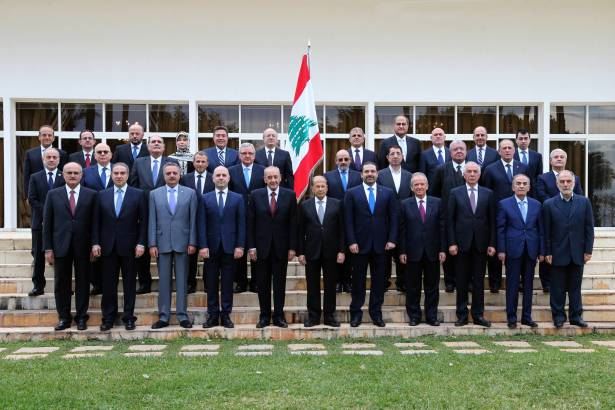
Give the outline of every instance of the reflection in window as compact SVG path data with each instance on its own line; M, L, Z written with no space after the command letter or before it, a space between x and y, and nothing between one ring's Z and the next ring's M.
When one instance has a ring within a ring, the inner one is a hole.
M550 119L550 134L585 134L585 106L551 106Z
M585 147L586 149L585 141L550 141L549 152L544 155L544 161L550 161L549 155L551 151L557 148L564 150L567 154L566 168L574 172L579 177L584 194L587 194L585 183Z
M105 132L127 132L129 127L136 122L140 123L144 128L146 124L146 104L116 104L105 104L105 126Z
M239 133L239 107L236 105L198 105L198 111L199 133L212 133L214 128L221 125L227 127L230 133Z
M594 134L615 134L615 104L610 106L589 106L589 133Z
M62 131L80 131L87 129L94 131L102 131L102 104L78 103L61 103Z
M443 129L445 133L455 133L454 124L454 106L416 106L416 134L431 134L432 130L437 127Z
M600 227L615 226L615 142L609 141L588 141L588 168L589 172L588 179L588 195L592 204L596 226Z
M375 134L394 134L394 124L395 118L399 115L404 115L408 120L409 127L408 128L408 135L413 133L413 106L377 106L375 109Z
M37 131L43 125L51 125L56 131L58 128L58 103L44 103L18 102L16 105L16 131Z
M353 127L360 127L365 130L365 106L334 106L326 105L326 113L325 124L326 122L325 132L330 134L334 133L343 134L348 134Z
M273 128L279 133L281 129L281 107L278 105L258 105L254 106L246 105L241 105L241 133L262 133L266 128Z
M484 126L487 130L487 132L496 130L496 106L458 106L457 134L472 134L474 130L477 126Z
M519 128L523 128L528 129L531 134L536 134L538 131L538 106L500 106L500 126L499 134L515 134Z
M283 132L288 134L288 125L290 120L290 116L292 109L292 105L284 105L283 108ZM316 114L318 121L319 130L322 134L324 131L323 125L324 117L323 105L316 105L315 110L316 108Z
M188 131L189 127L189 109L187 104L149 104L149 128L150 132L171 132L176 133L180 131Z

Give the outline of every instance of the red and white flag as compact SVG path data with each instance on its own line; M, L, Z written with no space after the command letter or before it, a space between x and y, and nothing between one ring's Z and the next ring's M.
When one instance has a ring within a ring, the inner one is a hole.
M307 54L303 56L299 74L288 128L289 150L293 166L294 178L294 189L297 199L301 198L309 186L310 175L314 169L323 158L323 151L316 112Z

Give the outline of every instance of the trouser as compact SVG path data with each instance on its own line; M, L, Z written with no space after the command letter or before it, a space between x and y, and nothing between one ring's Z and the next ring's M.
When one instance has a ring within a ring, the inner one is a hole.
M101 289L102 287L102 280L101 275L102 275L101 271L102 269L101 265L100 260L96 260L91 262L90 267L90 283L94 288Z
M447 258L443 264L444 280L445 286L449 286L456 287L455 261L456 257L449 254L447 254Z
M71 313L72 273L74 265L75 275L75 290L76 310L75 321L86 320L90 317L87 314L89 303L89 273L90 267L89 252L85 251L85 255L81 255L79 251L76 251L76 244L73 243L67 254L62 257L56 257L54 263L54 290L56 305L56 309L60 320L70 322L72 318Z
M384 288L385 280L384 275L385 253L378 253L372 252L364 254L352 254L352 261L353 270L352 281L352 288L350 310L351 320L356 319L361 320L362 316L362 307L365 301L367 269L370 265L374 266L374 270L370 271L371 283L369 305L369 313L372 320L382 319L382 312L381 308L384 300Z
M103 318L102 323L114 323L118 313L118 285L120 268L122 273L123 295L123 310L122 321L135 320L134 312L136 296L136 260L133 253L123 256L118 255L115 250L106 256L102 256L100 261L101 265L102 292L101 309Z
M234 277L234 280L238 287L244 289L248 289L248 279L247 272L248 268L247 253L243 253L245 254L240 258L235 261L236 265ZM250 287L254 288L256 285L256 274L252 273L250 280ZM253 264L252 266L253 270L254 268Z
M570 321L577 321L582 319L583 308L582 305L581 288L583 272L583 266L572 264L564 266L550 266L551 279L550 302L554 322L562 322L566 321L565 305L566 297L566 292L568 292L569 306L569 315Z
M268 256L261 259L261 255L259 255L257 261L252 263L256 272L259 304L260 308L260 319L267 320L271 320L271 293L273 284L273 296L274 304L273 319L284 319L285 292L287 267L288 262L287 258L279 258L272 249Z
M149 254L149 250L146 246L144 255L142 257L138 258L136 263L137 275L140 287L151 288L152 278L150 270L151 258Z
M483 316L484 310L484 280L487 256L485 252L479 252L473 244L468 252L460 252L456 257L456 263L455 268L457 283L456 306L456 313L459 320L467 320L468 316L468 286L470 279L472 282L472 298L471 313L473 318L476 319Z
M551 265L550 265L544 261L539 263L539 275L541 283L543 289L549 289L550 287L550 277Z
M424 254L420 260L416 261L408 261L406 266L406 309L409 319L421 320L421 311L420 304L422 283L424 284L425 296L425 317L426 321L433 322L437 320L437 311L439 299L439 287L440 265L438 260L432 261Z
M230 316L233 304L233 280L236 266L236 262L232 254L223 253L222 245L216 252L211 254L209 258L205 260L205 275L207 287L208 316L214 318L218 318L220 313L224 316ZM218 290L220 286L220 301L218 297Z
M198 267L198 252L188 256L189 262L189 266L187 282L188 287L196 288L197 281ZM205 275L202 276L205 282Z
M166 253L160 253L157 261L159 274L159 291L158 302L159 320L169 323L172 297L172 290L173 266L175 271L176 291L176 316L178 321L187 320L189 319L187 312L187 284L188 262L188 254L185 252L170 252Z
M334 315L336 308L336 283L337 267L336 259L328 258L320 258L322 259L307 260L306 267L307 299L307 306L309 318L313 320L319 321L321 316L321 305L320 286L321 268L323 273L323 289L324 293L323 300L323 309L325 318L329 318Z
M489 283L490 289L500 289L502 280L502 262L498 259L497 255L487 257L488 269Z
M32 249L31 253L33 257L33 265L32 280L34 289L44 290L46 284L46 280L44 275L45 269L45 256L43 246L42 230L32 230Z
M508 323L515 323L517 320L518 294L521 281L523 281L523 300L522 305L523 309L522 316L522 320L527 321L531 321L533 286L533 279L536 260L529 257L525 248L520 258L506 258L506 305L507 319Z
M391 250L385 251L385 263L384 267L385 271L385 287L392 277L392 270L393 262L395 263L396 271L396 279L395 283L397 288L405 288L405 270L403 265L399 262L398 251L396 248Z
M350 284L352 280L352 271L351 254L347 249L345 252L345 260L343 264L337 264L336 268L337 272L337 284Z

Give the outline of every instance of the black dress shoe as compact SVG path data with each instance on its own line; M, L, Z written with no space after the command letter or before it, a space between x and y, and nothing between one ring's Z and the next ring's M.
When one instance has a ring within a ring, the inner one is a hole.
M336 293L342 293L343 291L343 285L340 283L339 282L336 286Z
M182 320L181 320L179 324L182 328L188 329L193 327L192 323L190 320L186 319Z
M386 325L382 318L372 319L372 323L378 327L385 327Z
M100 330L103 331L108 331L112 329L113 328L113 324L111 323L104 323L100 325Z
M136 327L135 322L134 320L127 320L125 323L125 329L129 331L134 330L135 330Z
M427 323L427 324L431 326L440 326L440 322L437 320L432 320L434 321L429 320L425 322Z
M259 320L256 325L256 328L264 328L269 326L270 324L270 320L268 319L259 319Z
M77 321L77 329L80 331L86 330L87 328L87 324L86 320L82 319L81 319Z
M69 321L60 321L54 328L55 331L59 331L67 329L71 327L71 322Z
M44 295L44 290L40 288L33 288L28 294L28 296L34 297L37 296Z
M196 292L196 285L189 285L187 288L187 294L192 294Z
M217 317L215 317L209 316L203 324L202 327L205 328L211 328L217 326L219 326L219 321Z
M146 294L151 293L151 287L149 286L141 286L136 290L136 294Z
M90 295L100 295L102 292L100 288L96 286L92 288L90 292Z
M169 323L161 320L157 320L151 327L153 329L160 329L169 326Z
M508 328L511 329L516 329L517 327L517 323L515 322L508 322L507 325Z
M344 283L342 286L342 291L345 293L351 293L352 291L352 287L350 283Z
M221 321L222 326L225 328L234 328L234 324L230 318L229 316L222 316Z
M562 321L556 321L555 323L554 321L554 326L558 329L559 329L563 328L564 324L564 322Z
M241 293L246 292L247 288L248 287L244 286L236 285L233 290L233 293Z
M445 287L445 292L448 293L453 293L455 289L456 288L452 285L448 284Z
M306 327L307 328L316 326L320 324L318 320L312 319L307 319L304 323L304 327Z
M273 319L273 325L277 327L283 328L287 328L288 326L288 325L287 321L283 318L275 318L277 319Z
M350 326L353 327L358 327L361 323L362 321L360 317L353 317L355 318L351 318L350 322Z
M412 318L411 318L409 322L409 326L418 326L420 322L419 320Z
M570 324L573 325L583 328L587 328L589 324L582 319L578 319L580 320L572 320L571 319Z
M521 321L522 325L530 326L528 327L534 328L538 327L538 325L535 321L531 320L523 320Z
M323 324L327 326L336 327L340 327L340 322L336 320L336 319L332 317L329 317L324 319Z
M457 327L464 326L468 324L468 320L467 318L465 319L459 319L453 324Z
M480 326L487 327L491 327L491 322L487 320L483 317L482 316L474 319L473 318L473 323Z

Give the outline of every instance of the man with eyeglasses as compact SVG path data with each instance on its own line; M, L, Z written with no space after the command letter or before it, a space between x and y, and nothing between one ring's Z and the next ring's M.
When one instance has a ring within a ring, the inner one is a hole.
M409 127L409 121L407 117L403 115L399 115L395 118L394 129L394 135L382 141L378 155L379 169L385 169L388 165L387 155L390 146L394 145L401 146L403 157L402 167L408 171L415 172L419 170L419 166L421 153L421 146L419 140L407 135Z
M23 188L24 198L28 197L29 182L31 175L43 169L44 168L43 159L43 155L46 149L52 146L55 139L53 127L50 125L44 125L39 128L38 138L40 145L26 151L23 168ZM61 171L64 165L68 160L68 156L66 152L58 149L60 157L58 167Z
M95 152L94 151L94 146L96 142L94 133L89 130L84 130L80 132L79 139L79 144L82 149L69 155L69 162L75 162L80 164L84 170L92 165L96 164Z
M481 168L483 170L492 163L497 161L500 157L497 151L487 145L488 136L486 128L483 126L477 126L473 132L473 136L475 147L467 153L468 161L476 162Z
M282 181L281 186L286 188L293 189L294 185L294 178L292 162L289 152L278 147L278 134L276 130L272 128L266 128L263 133L263 141L265 146L257 150L255 154L255 162L265 167L270 166L275 166L279 168L282 176Z
M144 131L144 127L137 122L131 124L128 131L129 141L128 143L120 145L116 148L111 161L112 163L121 162L126 163L131 170L134 163L137 158L145 157L149 155L148 151L147 144L143 143Z
M351 160L350 168L360 172L362 169L362 163L369 162L377 163L377 157L375 152L365 148L364 149L365 137L363 129L359 127L355 127L351 129L349 139L351 146L348 150Z

